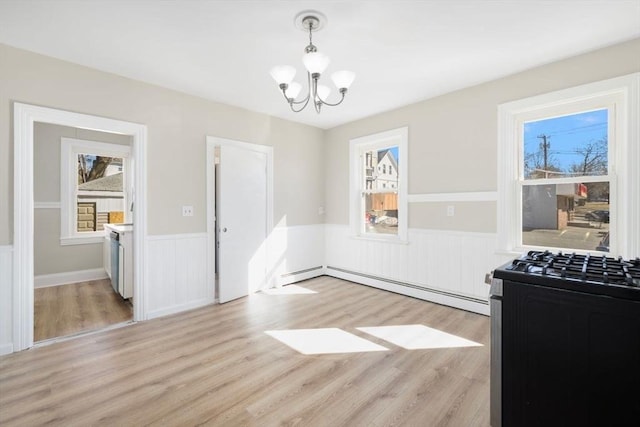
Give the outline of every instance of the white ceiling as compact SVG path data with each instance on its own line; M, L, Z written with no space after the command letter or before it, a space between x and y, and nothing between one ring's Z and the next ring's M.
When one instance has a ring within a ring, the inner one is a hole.
M640 0L537 0L319 1L229 1L195 0L172 1L134 0L123 1L65 0L0 0L0 43L21 48L220 102L320 127L327 128L564 58L640 36ZM303 69L301 58L309 37L293 25L294 15L305 9L319 10L328 17L328 25L314 35L314 44L333 60L323 78L327 80L330 73L340 69L356 71L356 79L342 106L326 108L318 116L312 108L296 114L291 112L268 72L273 65L288 64L297 67L299 82Z

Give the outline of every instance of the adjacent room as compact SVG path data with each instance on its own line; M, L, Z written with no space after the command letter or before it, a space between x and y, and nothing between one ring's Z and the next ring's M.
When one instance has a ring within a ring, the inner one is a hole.
M640 341L640 83L640 0L388 1L151 1L0 0L0 425L433 426L620 425L640 416L631 392L640 380ZM614 387L625 397L613 399L601 391Z

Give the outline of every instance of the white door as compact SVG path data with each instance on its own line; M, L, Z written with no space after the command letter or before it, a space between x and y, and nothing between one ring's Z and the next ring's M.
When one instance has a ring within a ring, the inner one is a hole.
M229 145L222 145L220 153L220 190L218 211L219 215L219 301L222 303L245 296L260 289L266 278L266 258L267 216L266 212L267 200L267 157L266 153Z

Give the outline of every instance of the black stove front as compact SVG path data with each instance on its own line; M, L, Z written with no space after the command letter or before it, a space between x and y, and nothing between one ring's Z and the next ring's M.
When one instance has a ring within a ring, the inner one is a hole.
M493 271L492 317L495 313L494 302L500 309L501 328L492 328L492 361L500 361L492 365L492 381L499 382L499 393L493 392L498 384L492 384L492 405L500 414L492 414L493 426L621 426L638 425L640 418L640 259L628 260L606 257L533 251ZM500 369L501 375L494 375L494 369ZM496 295L495 289L500 289L501 297Z

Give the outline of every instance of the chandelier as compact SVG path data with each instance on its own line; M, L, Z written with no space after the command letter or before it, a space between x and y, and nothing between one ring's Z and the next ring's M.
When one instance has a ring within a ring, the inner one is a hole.
M336 106L342 103L346 93L355 78L355 73L345 70L334 72L331 77L341 96L338 102L332 103L327 101L331 89L326 86L319 84L320 77L330 63L329 57L317 51L317 47L312 42L312 33L323 28L326 23L326 18L322 13L315 11L303 11L296 16L295 21L297 27L309 34L309 43L306 47L302 60L307 72L308 87L306 96L302 99L296 100L302 88L300 84L293 81L297 70L293 67L288 65L273 67L270 73L278 85L290 107L292 111L297 112L304 110L311 100L317 113L321 111L322 105Z

